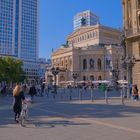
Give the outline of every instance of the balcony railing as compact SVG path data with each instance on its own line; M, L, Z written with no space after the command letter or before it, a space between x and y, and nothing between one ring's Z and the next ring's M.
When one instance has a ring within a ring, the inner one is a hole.
M140 29L134 29L136 28L132 29L133 28L126 30L125 33L126 37L129 38L133 37L140 36Z

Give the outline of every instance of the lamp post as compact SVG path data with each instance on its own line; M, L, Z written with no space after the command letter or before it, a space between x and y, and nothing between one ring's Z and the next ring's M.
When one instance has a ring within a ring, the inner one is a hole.
M122 67L127 70L127 79L128 83L127 92L127 100L129 97L130 91L130 87L129 87L131 83L132 85L132 69L134 65L136 60L134 56L130 57L131 56L125 56L127 57L122 57L121 60Z
M122 35L122 40L121 44L124 49L124 55L121 59L121 62L122 68L126 70L127 72L127 79L128 83L127 90L127 100L129 97L130 91L130 87L129 87L131 83L132 85L132 69L134 65L136 60L134 56L129 56L128 51L127 53L126 39L125 34Z
M60 71L59 67L55 67L57 68L53 67L52 66L51 71L54 77L54 97L55 99L55 94L57 94L56 79L57 81L56 77Z

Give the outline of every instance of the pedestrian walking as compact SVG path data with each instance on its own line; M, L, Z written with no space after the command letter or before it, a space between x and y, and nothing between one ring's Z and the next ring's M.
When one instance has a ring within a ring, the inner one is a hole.
M34 101L34 95L36 95L37 94L36 89L34 85L33 83L29 90L29 94L31 97L32 104Z
M45 85L44 82L41 86L41 95L42 97L44 92L45 86Z
M25 99L25 97L21 86L19 84L17 85L16 86L13 91L14 100L13 109L14 113L15 111L15 117L14 118L17 123L18 123L21 111L22 107L22 101L26 100Z
M132 88L132 96L135 101L137 101L139 98L138 94L138 90L137 85L133 85Z

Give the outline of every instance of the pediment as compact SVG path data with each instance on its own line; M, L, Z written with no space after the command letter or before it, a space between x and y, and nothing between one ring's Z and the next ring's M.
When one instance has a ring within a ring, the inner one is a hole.
M68 35L68 39L70 37L78 36L76 35L82 34L86 32L93 30L91 29L96 29L100 26L98 25L94 25L96 26L90 26L82 27L78 29L74 32Z

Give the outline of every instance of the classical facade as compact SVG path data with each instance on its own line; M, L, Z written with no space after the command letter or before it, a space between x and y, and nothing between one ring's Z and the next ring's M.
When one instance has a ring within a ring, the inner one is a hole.
M61 69L65 69L65 71L61 72L57 75L57 84L73 80L72 75L73 73L77 73L78 76L77 81L85 81L102 80L106 79L107 80L111 80L112 78L112 70L120 70L120 59L123 54L123 49L119 46L120 40L120 36L121 32L118 30L114 29L104 26L99 25L95 25L95 26L82 27L74 32L73 34L68 35L67 39L68 45L62 47L55 51L52 55L52 66L54 67L58 67ZM118 71L117 79L121 79L121 76L124 76L124 74Z
M67 38L68 42L68 46L73 47L73 46L78 47L86 47L97 44L120 44L120 38L121 32L118 30L112 28L97 24L98 25L92 26L88 26L82 27L71 34L67 36L69 37Z
M137 84L140 89L140 0L123 0L123 14L124 24L124 28L126 47L126 52L127 56L131 56L130 57L134 56L136 60L136 61L132 70L132 74L133 84Z

